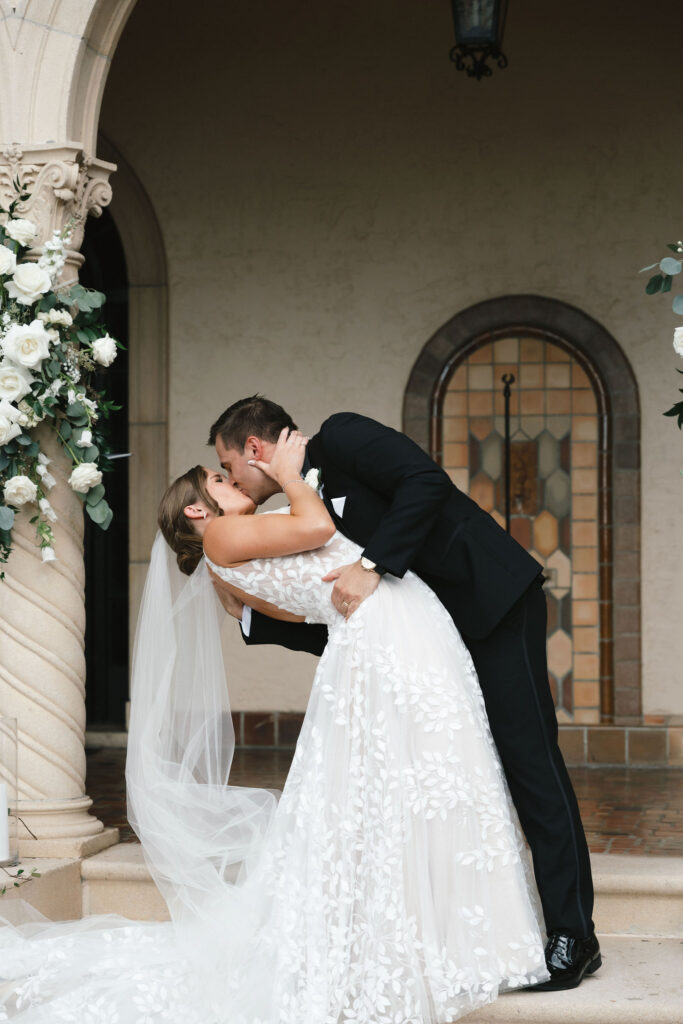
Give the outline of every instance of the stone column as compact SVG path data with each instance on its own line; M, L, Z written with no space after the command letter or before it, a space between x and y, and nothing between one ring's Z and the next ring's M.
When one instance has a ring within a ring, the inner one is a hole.
M49 427L44 424L38 428L41 447L52 460L50 470L57 480L49 496L59 520L54 526L56 562L43 564L30 520L31 505L18 513L13 532L14 549L5 568L5 581L0 583L0 712L18 718L20 849L22 857L83 856L116 842L118 834L87 812L92 802L85 794L85 709L83 507L67 483L71 465ZM25 152L14 146L6 148L0 160L0 197L5 208L14 195L13 181L18 179L30 198L16 211L39 225L38 243L29 255L39 257L40 244L73 218L72 240L63 274L65 283L77 280L86 215L99 215L112 198L108 178L115 166L89 158L75 146L39 146Z

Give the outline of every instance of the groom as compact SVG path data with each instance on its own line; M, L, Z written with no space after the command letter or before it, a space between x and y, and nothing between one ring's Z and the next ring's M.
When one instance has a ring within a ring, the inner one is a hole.
M406 436L364 416L344 412L330 416L308 443L304 472L319 468L323 499L337 529L365 549L359 561L331 572L333 605L348 618L377 587L386 573L401 578L409 568L427 583L448 610L473 657L493 734L524 833L530 846L548 934L546 957L551 979L536 989L572 989L602 964L592 922L593 892L589 855L575 797L557 741L557 721L549 688L546 658L546 605L540 565L467 496L456 488L443 470ZM281 489L257 464L270 462L280 430L296 426L283 408L257 394L232 404L211 427L209 440L233 483L259 505ZM326 626L277 621L245 608L214 580L226 609L240 619L246 644L272 643L320 655L327 641Z

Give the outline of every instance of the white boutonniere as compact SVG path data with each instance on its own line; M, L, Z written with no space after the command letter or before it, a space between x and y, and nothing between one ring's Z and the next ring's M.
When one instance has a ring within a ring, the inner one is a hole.
M307 472L304 478L304 482L318 493L321 491L321 474L320 469L314 467Z

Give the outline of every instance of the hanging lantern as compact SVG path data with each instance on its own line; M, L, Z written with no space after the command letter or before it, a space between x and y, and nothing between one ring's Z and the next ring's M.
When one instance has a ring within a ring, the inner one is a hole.
M456 44L450 52L450 59L456 64L456 69L466 71L467 75L479 79L492 76L492 70L487 62L489 58L496 61L499 68L507 68L508 61L501 48L507 9L507 0L452 0L452 6L455 29Z

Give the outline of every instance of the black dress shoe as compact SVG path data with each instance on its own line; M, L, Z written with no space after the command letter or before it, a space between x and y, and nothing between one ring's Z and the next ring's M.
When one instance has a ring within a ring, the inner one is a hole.
M530 991L556 991L578 987L584 976L593 974L603 964L598 941L594 933L585 938L576 938L561 932L551 933L545 948L546 963L550 976L550 980L531 987Z

